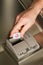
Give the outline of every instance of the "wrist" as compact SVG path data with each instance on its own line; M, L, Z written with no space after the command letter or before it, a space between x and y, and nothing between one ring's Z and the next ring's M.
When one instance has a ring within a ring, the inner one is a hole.
M40 4L43 9L43 0L40 0Z
M35 18L36 20L36 18L40 12L43 7L43 0L41 0L37 1L34 5L33 3L32 11Z

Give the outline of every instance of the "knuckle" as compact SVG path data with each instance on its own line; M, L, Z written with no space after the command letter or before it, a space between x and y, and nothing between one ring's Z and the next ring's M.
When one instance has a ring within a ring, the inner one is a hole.
M16 18L17 20L19 18L19 14Z

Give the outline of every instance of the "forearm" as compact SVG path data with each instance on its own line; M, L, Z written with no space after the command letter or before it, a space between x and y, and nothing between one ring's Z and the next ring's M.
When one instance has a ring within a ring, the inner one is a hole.
M31 12L33 12L34 17L36 18L37 16L40 12L43 7L43 0L34 0L34 1L31 6L30 8Z

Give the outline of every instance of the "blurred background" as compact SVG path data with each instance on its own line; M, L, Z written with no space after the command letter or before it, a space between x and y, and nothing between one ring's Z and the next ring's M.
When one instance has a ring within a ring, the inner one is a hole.
M14 22L16 18L17 15L22 11L23 11L23 7L19 4L17 0L0 0L0 4L1 2L0 7L0 12L1 10L0 15L0 43L4 43L4 42L8 36L8 35L14 24Z

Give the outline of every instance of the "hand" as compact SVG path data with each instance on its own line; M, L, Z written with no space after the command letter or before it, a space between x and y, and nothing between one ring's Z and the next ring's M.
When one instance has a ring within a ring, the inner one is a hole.
M26 10L19 14L16 18L15 25L12 30L10 36L11 38L15 32L16 33L20 31L22 37L26 31L35 23L35 17L33 12L27 9L28 10Z

